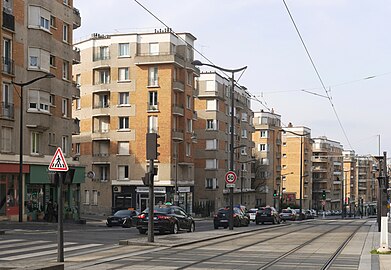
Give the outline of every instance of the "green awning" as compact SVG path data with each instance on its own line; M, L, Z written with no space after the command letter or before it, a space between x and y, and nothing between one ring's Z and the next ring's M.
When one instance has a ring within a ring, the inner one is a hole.
M27 183L36 184L50 184L51 182L50 178L51 180L50 174L54 174L48 170L48 166L40 165L30 165L30 173L27 177ZM73 183L77 184L84 183L85 179L85 167L73 167L73 166L69 168L75 169L74 177L73 179Z

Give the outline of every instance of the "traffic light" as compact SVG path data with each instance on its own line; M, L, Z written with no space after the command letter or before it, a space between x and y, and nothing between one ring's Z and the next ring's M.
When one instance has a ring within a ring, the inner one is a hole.
M150 179L151 181L150 177L150 173L148 172L146 172L144 177L141 177L143 182L145 186L149 186L150 184Z
M322 199L325 200L326 200L326 192L327 191L323 190L322 195Z
M149 160L155 160L160 154L157 149L160 145L157 142L157 140L160 136L156 133L147 133L146 136L146 158Z
M274 190L273 197L277 197L277 190Z

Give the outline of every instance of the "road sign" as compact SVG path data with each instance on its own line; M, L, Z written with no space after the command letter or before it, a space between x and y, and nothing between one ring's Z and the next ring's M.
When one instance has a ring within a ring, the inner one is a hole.
M322 204L322 206L325 206L326 203L323 199Z
M61 171L65 172L68 171L68 166L65 159L62 151L60 147L58 147L49 165L49 171Z
M226 187L229 188L235 188L236 185L234 184L226 184Z
M236 182L237 178L237 177L236 173L232 171L228 171L225 176L225 180L227 184L234 184Z

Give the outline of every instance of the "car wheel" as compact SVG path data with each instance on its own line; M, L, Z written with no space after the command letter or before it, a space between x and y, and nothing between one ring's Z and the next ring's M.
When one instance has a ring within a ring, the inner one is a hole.
M171 229L171 233L173 234L177 234L178 232L178 224L176 223L174 223Z
M229 227L226 226L222 228L226 229Z
M255 221L256 225L259 225L259 221L257 220Z
M277 222L276 221L273 217L272 223L273 225Z
M214 229L218 229L218 225L217 227L215 224Z
M106 224L107 227L112 227L112 225Z
M265 222L261 222L262 226L264 223Z
M192 222L188 231L189 232L194 232L195 230L195 224L196 223Z
M148 231L144 229L143 229L139 229L139 233L142 234L144 234Z

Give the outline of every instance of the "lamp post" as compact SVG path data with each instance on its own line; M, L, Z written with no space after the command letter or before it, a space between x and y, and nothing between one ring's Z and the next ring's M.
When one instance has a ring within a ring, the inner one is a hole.
M231 92L230 90L231 98L231 121L230 152L230 171L234 171L234 115L234 85L235 87L234 74L237 72L243 71L248 67L246 66L241 68L235 69L228 69L224 68L214 65L203 63L202 62L198 60L194 60L191 64L195 65L196 66L201 66L203 65L215 68L221 70L221 71L231 73ZM229 224L229 229L233 231L233 187L230 187L230 203Z
M11 82L14 85L16 85L20 87L20 127L19 148L19 171L18 188L18 192L19 222L23 222L23 167L23 87L31 84L42 79L49 78L54 78L55 76L54 74L48 73L44 75L23 83Z

